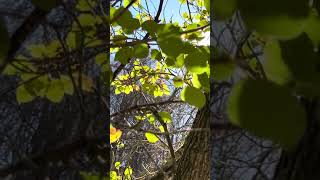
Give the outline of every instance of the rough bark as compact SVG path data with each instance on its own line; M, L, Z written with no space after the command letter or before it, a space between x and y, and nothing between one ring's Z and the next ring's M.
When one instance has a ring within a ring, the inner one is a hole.
M210 175L209 144L210 140L209 123L209 108L210 107L206 106L198 111L193 124L192 128L203 128L205 131L191 131L187 137L185 142L183 146L184 150L182 157L179 159L175 177L173 178L176 180L205 180L210 179Z

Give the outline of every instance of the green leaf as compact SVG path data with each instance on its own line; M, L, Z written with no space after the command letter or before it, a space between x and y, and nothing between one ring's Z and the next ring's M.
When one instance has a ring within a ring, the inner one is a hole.
M290 94L292 94L289 89L275 84L269 81L257 80L242 80L234 86L229 97L227 108L227 112L231 122L253 133L258 136L270 139L277 143L280 143L283 147L288 148L292 147L298 143L304 132L306 125L306 114L304 110L300 105L295 97Z
M318 47L320 44L320 18L317 12L313 11L312 10L307 20L305 25L304 30L312 41L315 47Z
M204 5L207 11L210 12L210 0L204 0ZM216 5L215 3L214 6ZM216 1L215 2L216 4ZM215 12L215 11L214 10L214 12Z
M296 89L299 94L310 96L320 96L320 75L319 68L320 64L319 61L320 57L319 53L314 51L314 47L313 43L305 33L304 33L299 36L293 39L285 41L280 41L281 53L284 62L287 66L291 73L296 85Z
M118 171L120 168L121 162L115 162L115 167Z
M98 54L95 58L96 61L95 62L99 65L103 65L107 63L108 58L107 53L102 53Z
M58 2L58 0L45 0L47 1L39 0L31 0L32 4L41 9L45 11L49 11L53 8L57 6Z
M182 79L178 77L174 77L173 80L173 82L174 86L178 88L183 86L184 82L183 79Z
M278 41L269 41L265 46L264 51L265 57L265 61L262 62L263 68L265 72L268 79L280 85L285 85L291 81L292 77L291 73L288 67L282 58L281 49L280 45Z
M211 91L210 90L210 81L208 76L207 73L204 73L200 74L193 74L192 82L193 86L199 89L202 88L207 92Z
M146 20L148 21L144 21L141 25L142 29L147 31L149 34L153 36L157 31L159 27L159 25L153 20Z
M125 179L130 180L133 173L133 171L131 167L129 166L125 169L124 173L125 177Z
M27 48L30 52L33 58L40 58L38 59L45 58L49 58L56 57L60 47L62 46L58 40L54 40L47 44L36 44L28 46L28 48Z
M13 66L9 64L10 65L6 65L6 66L2 73L5 75L15 75L20 71L18 69Z
M79 0L76 6L77 9L81 11L88 11L92 10L93 9L91 8L96 6L96 2L93 0Z
M159 115L164 122L167 123L171 123L172 122L172 118L170 114L171 113L169 113L165 111L161 111L163 112L159 112Z
M41 58L45 57L46 46L44 44L40 44L38 45L31 45L28 47L28 51L29 50L31 55L33 56L31 57L37 58Z
M110 40L115 41L119 42L118 41L126 42L123 40L127 40L129 38L127 36L123 35L114 35L116 36L112 36L114 37Z
M149 54L149 49L147 44L139 44L137 45L136 45L132 48L134 48L134 56L138 58L144 58L148 56Z
M298 1L284 0L280 1L276 0L261 1L251 0L239 0L238 7L243 18L245 23L250 29L255 30L264 35L275 36L273 37L284 39L290 39L300 34L303 30L304 20L308 14L309 10L309 0L302 0Z
M155 118L154 115L152 115L148 116L148 118L150 120L148 120L150 124L153 124L155 122Z
M175 59L170 56L168 56L167 58L166 56L165 62L168 67L171 67L175 65Z
M67 44L70 49L75 49L77 47L76 34L75 32L71 31L67 34L66 39L67 40L65 40Z
M278 84L283 85L287 85L295 88L294 90L299 94L305 95L311 97L320 95L320 85L319 81L320 73L318 70L320 57L318 53L314 51L314 47L313 43L305 33L293 39L284 41L271 41L266 44L265 51L266 61L262 63L268 78L269 79Z
M145 136L150 143L156 143L159 139L155 134L148 132L147 133L146 131Z
M162 55L160 51L156 49L152 49L151 52L151 58L159 61L162 59Z
M127 64L129 59L133 57L134 53L134 50L132 48L128 47L124 47L122 48L117 52L115 56L115 60L119 61L120 62L122 63L120 64Z
M103 44L103 41L102 40L90 37L89 38L85 38L84 42L84 46L89 47L95 47Z
M186 54L190 54L200 49L197 48L199 47L196 47L192 44L191 43L186 41L187 42L183 42L182 54L183 52L184 56Z
M180 36L180 28L175 26L171 24L165 24L167 25L163 25L157 32L158 36L158 42L159 46L163 52L167 55L172 57L175 58L182 52L184 44Z
M47 90L49 84L48 80L48 76L42 76L35 79L32 78L36 77L36 75L26 74L22 74L21 77L24 82L31 80L29 79L33 79L33 80L25 84L25 87L28 92L34 96L37 96L44 97Z
M123 5L125 7L127 7L130 3L132 0L124 0ZM137 1L133 3L134 8L135 7L138 7L138 5L140 2L140 0L135 0Z
M212 67L210 69L210 73L215 81L224 81L229 80L229 79L232 75L233 74L236 67L234 62L231 56L225 52L225 51L218 48L213 48L213 62L211 62Z
M209 54L207 53L202 52L198 50L199 51L194 51L194 52L188 55L187 56L185 59L185 65L187 69L188 70L193 73L200 74L206 72L206 67L210 66L209 65L208 63L209 59Z
M218 81L225 81L229 79L233 73L235 69L235 64L231 63L218 63L220 64L215 64L213 68L213 78Z
M285 64L287 65L289 69L292 73L295 79L303 81L308 81L312 76L316 75L317 69L318 60L319 56L313 49L313 45L312 42L305 33L304 33L299 36L293 39L285 41L280 41L281 55Z
M186 102L190 104L191 105L195 106L200 109L201 108L205 105L206 101L206 97L205 96L202 92L202 91L198 89L193 87L188 86L184 88L181 93L181 99Z
M109 172L110 178L110 180L118 180L118 176L116 171L111 171Z
M124 7L121 7L117 9L110 9L110 13L111 19L112 19L119 16L120 13L122 13L122 14L119 18L115 23L121 26L126 26L126 23L128 23L129 19L132 19L132 15L130 11L124 11Z
M182 68L184 66L185 58L185 54L180 54L176 59L175 65L177 66L175 67Z
M160 132L163 132L161 133L165 132L164 127L162 126L157 127L159 128Z
M34 96L28 91L27 90L24 85L22 85L18 87L16 93L17 102L20 104L25 103L32 101L35 97L36 96Z
M132 18L131 20L130 18L130 22L129 20L125 27L122 26L123 30L126 34L132 34L134 31L135 30L139 28L140 26L140 21L138 19L134 18Z
M113 17L116 17L120 14L119 13L123 12L123 14L118 18L116 22L113 23L113 24L121 26L122 30L127 34L129 34L134 33L132 32L140 27L140 21L138 19L134 18L132 18L132 15L130 11L126 10L124 12L124 8L123 7L119 7L121 8L114 10L114 12L110 12Z
M100 22L98 18L95 17L91 14L81 14L78 16L78 20L81 26L86 27L92 27L99 23Z
M51 101L55 103L57 103L61 102L64 96L64 88L63 84L61 80L54 79L51 81L46 93L46 97Z
M64 92L66 94L73 95L74 93L74 87L72 81L70 77L65 75L61 75L60 78L60 80L63 86Z
M216 0L214 1L213 10L213 15L214 19L220 20L222 19L231 18L231 17L235 11L236 10L237 0Z

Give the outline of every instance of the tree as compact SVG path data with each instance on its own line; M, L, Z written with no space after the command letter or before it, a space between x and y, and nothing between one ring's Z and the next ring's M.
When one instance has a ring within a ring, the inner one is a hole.
M108 42L108 38L105 38L109 31L107 20L109 5L102 1L81 0L77 1L59 1L51 0L46 2L33 0L31 4L29 1L7 1L1 5L1 48L0 69L1 85L0 89L1 129L1 161L0 176L4 178L19 179L44 179L48 177L52 179L81 179L90 173L101 176L106 175L105 169L109 164L109 152L106 142L108 137L106 133L107 129L108 102L107 73L109 69L106 52ZM8 9L9 5L14 9Z
M316 172L318 151L315 144L318 132L318 117L317 113L318 101L318 82L319 72L317 68L319 57L319 36L315 33L319 28L319 4L317 0L310 4L308 1L284 1L280 2L272 1L263 1L239 0L221 1L217 0L213 6L214 11L213 18L223 20L229 19L232 15L236 26L226 26L226 30L240 27L246 31L241 35L231 29L231 37L236 43L235 49L224 48L223 45L216 46L216 60L212 63L217 66L213 70L213 78L217 83L228 82L233 86L228 99L226 112L231 123L246 130L259 137L272 140L275 145L279 144L282 149L280 161L277 166L273 179L318 179L320 175ZM232 82L229 78L238 67L246 77L234 77ZM220 36L216 38L216 42L220 42ZM229 52L236 52L235 55Z
M192 178L209 179L209 120L209 109L207 105L208 100L210 71L209 60L210 56L208 43L202 46L201 42L204 38L205 32L209 32L209 1L170 1L170 3L178 3L181 7L182 18L180 24L173 19L167 20L166 7L165 1L161 0L156 3L152 1L111 1L110 17L112 22L111 31L111 66L115 66L111 80L111 87L114 97L122 97L130 102L128 107L122 107L111 115L112 126L110 126L113 157L114 161L111 164L111 180L123 177L128 179L142 177L149 172L149 179L187 179ZM143 157L142 163L146 164L146 171L136 164L134 168L133 159L137 159L137 155L131 151L135 147L141 151L138 157ZM188 118L193 119L193 111L194 107L198 110L194 118L192 127L188 128ZM181 133L189 132L187 137ZM158 148L163 147L164 151Z

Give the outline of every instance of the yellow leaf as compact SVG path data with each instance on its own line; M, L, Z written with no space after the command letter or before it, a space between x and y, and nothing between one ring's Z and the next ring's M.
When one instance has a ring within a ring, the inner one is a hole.
M159 128L160 132L165 132L164 129L164 127L162 126L157 127Z
M120 139L121 135L122 135L122 131L113 127L112 126L111 124L110 129L110 143L113 143Z
M146 132L145 135L147 139L150 143L156 143L159 139L156 135L152 133Z

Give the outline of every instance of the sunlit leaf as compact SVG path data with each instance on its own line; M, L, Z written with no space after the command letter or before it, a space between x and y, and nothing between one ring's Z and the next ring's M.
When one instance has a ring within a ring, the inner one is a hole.
M204 73L206 70L205 68L210 65L208 63L209 59L209 55L200 51L196 51L188 55L185 59L185 65L187 69L188 70L193 73L200 74Z
M118 180L118 176L116 171L111 171L109 172L110 178L110 180Z
M207 92L211 91L210 90L210 81L208 76L207 73L202 73L204 74L193 74L192 82L193 86L199 89L201 88L205 90Z
M193 87L187 86L181 92L181 99L186 102L190 104L191 105L198 107L196 108L201 108L205 105L206 101L206 98L204 94L198 89Z
M276 41L271 41L266 44L264 51L266 60L263 63L263 67L268 79L272 81L281 85L283 85L287 83L291 80L292 76L290 71L288 67L282 58L281 48L279 43Z
M182 87L184 83L183 79L182 79L178 77L174 77L176 78L173 78L173 82L175 87Z
M172 118L170 114L171 113L169 113L165 111L161 111L163 112L159 112L159 115L164 122L167 123L171 123L172 122Z
M163 126L159 126L158 129L159 127L160 132L165 132L165 131Z
M157 143L155 142L159 141L159 139L155 134L148 132L147 133L146 131L145 136L150 143Z
M119 170L120 168L121 162L115 162L115 168Z
M114 143L120 139L122 134L122 131L118 129L117 129L110 124L110 143Z
M152 49L151 54L151 58L159 61L162 59L162 56L160 51L156 49Z
M129 166L125 169L124 173L125 177L125 179L130 180L133 173L133 171L131 167Z
M174 57L174 58L178 56L183 48L184 45L180 36L180 28L171 24L168 24L163 26L157 31L158 37L158 43L161 49L166 55Z

